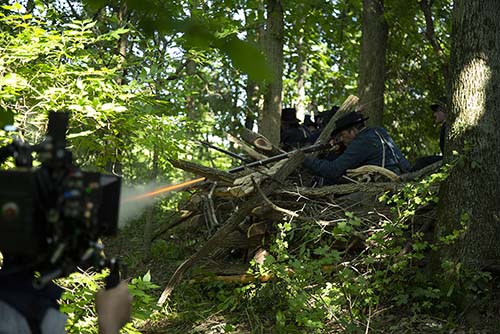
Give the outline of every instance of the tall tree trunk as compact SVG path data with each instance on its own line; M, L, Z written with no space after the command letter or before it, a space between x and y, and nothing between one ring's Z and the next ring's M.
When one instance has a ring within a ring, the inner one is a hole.
M378 125L382 123L382 118L384 106L385 65L386 63L386 53L388 33L388 27L384 17L384 0L363 0L363 9L362 36L360 60L360 69L358 86L359 104L363 109L363 113L369 117L368 124L373 125Z
M259 87L258 83L252 80L247 80L246 91L247 99L245 117L245 127L250 130L252 130L254 125L255 120L260 110L259 105L260 98Z
M496 0L457 0L454 7L451 59L451 112L448 120L449 128L445 150L445 160L451 160L453 150L460 153L459 160L440 189L441 199L439 204L437 237L441 237L462 228L461 223L465 225L466 230L457 241L442 252L442 260L450 260L467 270L483 270L500 266L500 174L498 169L500 158L500 137L497 132L500 127L500 22L497 17L500 12L500 2Z
M278 145L280 140L280 134L279 136L282 95L283 53L283 43L284 33L283 12L281 0L269 0L267 3L267 14L265 48L267 59L273 71L273 81L267 84L264 94L264 106L262 114L259 118L259 132L270 140L274 145Z

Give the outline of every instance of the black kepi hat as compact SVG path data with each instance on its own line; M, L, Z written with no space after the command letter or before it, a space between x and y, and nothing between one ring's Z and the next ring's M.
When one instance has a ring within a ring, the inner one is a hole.
M341 132L341 131L346 129L350 127L363 122L369 118L364 116L361 113L357 112L351 112L341 117L337 120L335 122L335 128L332 133L333 134L330 135L335 136Z
M297 120L296 113L296 109L294 108L283 108L281 114L281 122L286 123L298 123L300 122L298 118Z
M304 119L303 124L305 126L316 126L316 123L312 121L311 116L312 115L304 115Z

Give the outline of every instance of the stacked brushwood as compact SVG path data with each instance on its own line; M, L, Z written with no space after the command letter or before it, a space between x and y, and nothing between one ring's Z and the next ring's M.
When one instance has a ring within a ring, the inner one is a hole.
M180 215L156 232L155 238L164 236L175 228L188 233L198 232L203 235L202 242L194 253L179 266L168 282L159 301L160 305L164 303L174 288L193 267L209 267L212 274L205 277L244 281L255 278L245 274L246 265L252 258L257 262L262 262L268 251L268 246L278 223L291 220L305 224L316 224L327 230L346 220L346 212L354 212L365 225L355 237L331 246L346 252L356 252L369 236L371 222L390 219L392 213L390 207L378 200L381 194L399 191L406 181L416 179L436 169L439 165L434 165L417 173L398 176L380 167L366 166L348 172L349 183L322 187L312 187L315 179L300 167L306 154L299 150L270 165L248 168L232 173L179 160L171 161L174 166L206 179L187 190L191 193L189 200L182 204ZM229 136L230 140L237 144L253 159L260 160L283 153L261 135L247 130L239 137ZM326 126L315 144L324 143L328 140L336 119L346 113L355 109L358 99L354 96L350 96ZM428 229L429 222L424 222L419 228ZM232 265L228 265L227 259L231 260ZM263 276L261 280L269 279Z

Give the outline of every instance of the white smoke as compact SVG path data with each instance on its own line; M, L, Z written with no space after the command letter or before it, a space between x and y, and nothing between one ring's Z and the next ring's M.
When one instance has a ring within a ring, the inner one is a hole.
M119 220L118 227L121 229L125 227L129 222L140 217L146 209L154 204L158 199L159 195L136 199L134 197L142 195L165 186L156 182L152 182L144 185L122 185L121 192L121 198L119 212Z

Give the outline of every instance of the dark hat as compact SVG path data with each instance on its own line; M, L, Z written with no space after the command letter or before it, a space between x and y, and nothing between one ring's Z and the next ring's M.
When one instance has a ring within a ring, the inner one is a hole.
M447 101L446 97L442 97L436 100L429 106L430 108L433 112L437 110L439 108L441 108L445 110L447 109Z
M305 126L316 126L315 122L312 121L311 116L312 115L304 115L304 119L303 124Z
M357 112L351 112L341 117L337 120L336 119L335 124L336 126L331 135L335 136L341 132L341 131L346 129L357 124L363 123L364 121L368 119L368 117L364 117L361 113Z
M299 121L296 116L296 109L294 108L283 108L281 114L281 122L286 123L299 123Z

